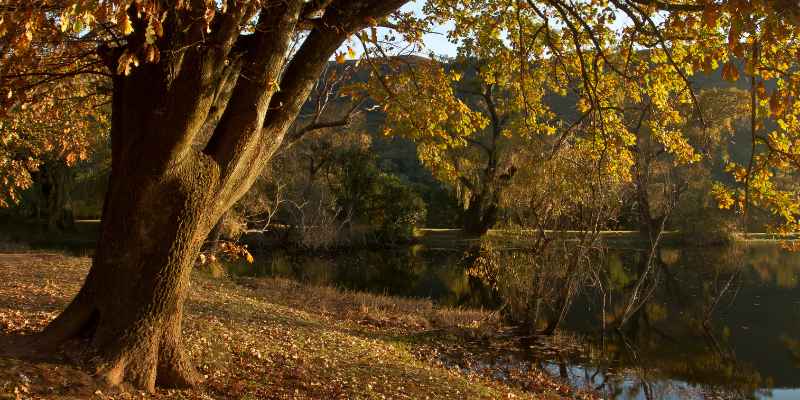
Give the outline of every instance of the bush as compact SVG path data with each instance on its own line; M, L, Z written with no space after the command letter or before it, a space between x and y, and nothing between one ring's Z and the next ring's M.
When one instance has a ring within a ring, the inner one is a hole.
M411 240L414 229L424 223L427 212L425 203L418 194L394 175L380 174L374 189L374 204L370 211L369 221L372 225L378 227L376 231L381 238L390 242Z
M731 211L718 209L716 200L710 195L710 182L702 182L700 187L687 193L671 218L674 223L674 227L680 232L682 241L700 246L709 245L721 245L728 244L734 241L739 230L739 216Z
M336 189L336 197L342 209L346 210L353 219L369 226L378 239L390 242L407 241L412 238L414 228L424 223L426 216L425 202L411 186L396 176L379 170L372 155L359 151L343 154L341 158L342 167L339 176L339 184Z
M676 220L676 226L680 232L682 241L700 246L709 245L722 245L729 244L735 241L738 229L738 225L734 217L722 210L711 208L700 208L682 214Z

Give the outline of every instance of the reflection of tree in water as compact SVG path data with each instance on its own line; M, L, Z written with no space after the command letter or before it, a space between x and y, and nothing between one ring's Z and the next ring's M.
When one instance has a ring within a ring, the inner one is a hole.
M798 379L786 376L800 366L800 306L796 278L800 268L800 254L785 253L769 246L758 246L700 249L660 247L652 258L645 282L639 285L641 295L631 307L632 293L647 269L648 251L586 251L583 263L568 265L564 257L574 256L573 247L562 247L562 252L543 255L524 251L497 250L485 247L476 252L403 249L391 251L361 251L326 257L282 255L269 267L276 270L297 270L304 280L384 293L431 298L441 304L502 309L509 320L526 326L524 337L514 338L519 361L536 364L548 359L551 371L575 382L589 382L611 398L677 398L753 398L760 388L773 386L800 386ZM529 333L543 333L558 325L564 310L569 311L555 340L576 331L589 335L569 343L556 343L532 352L530 346L545 340ZM770 327L757 325L758 317L770 321ZM779 310L779 314L761 317L765 310Z
M560 240L548 246L535 249L514 250L496 249L490 242L483 242L480 247L472 248L466 252L462 262L468 274L477 285L490 288L492 292L501 302L500 309L507 320L518 325L529 333L552 335L566 318L575 298L584 288L593 286L596 281L597 273L591 269L598 265L592 260L596 259L601 249L595 246L594 237L575 240Z
M777 286L783 288L794 288L798 286L798 275L800 275L800 253L794 252L789 252L777 246L763 245L754 245L750 247L748 257L751 261L752 266L761 281L767 283L773 283Z
M707 250L695 249L683 252L678 260L674 253L661 251L662 256L654 259L653 266L659 273L651 273L652 279L652 295L642 301L628 319L624 319L634 300L628 293L632 287L632 283L611 287L607 301L609 310L606 316L608 326L616 327L612 334L603 335L598 345L606 357L605 364L635 369L644 398L660 398L651 396L653 379L661 383L667 378L701 386L707 395L713 394L722 398L754 398L758 388L770 385L769 378L765 379L751 366L738 360L731 341L730 328L715 323L715 317L730 308L741 286L747 251L742 246ZM615 282L635 282L646 267L642 255L633 255L628 265L636 266L624 272L633 275L622 280L618 275Z
M751 292L743 292L745 285L752 285L753 273L759 281L787 289L796 277L797 258L740 246L724 248L678 250L662 247L651 257L648 251L609 252L604 258L604 268L565 268L563 264L545 265L543 257L522 252L494 252L491 257L473 264L471 273L495 289L495 294L503 297L506 313L523 313L510 319L530 323L541 333L554 321L563 305L571 310L564 326L571 331L596 332L583 354L594 354L594 359L582 364L595 366L575 370L573 354L555 362L558 375L569 375L571 381L587 382L603 391L610 398L661 398L668 395L676 398L704 396L708 398L743 399L755 398L761 388L773 386L772 377L755 368L751 353L745 361L737 351L742 349L740 326L727 326L732 321L747 320L741 304L750 305L755 301ZM785 346L797 356L800 352L800 341L784 340ZM512 270L515 274L491 275L499 266ZM563 301L562 293L572 293L575 305ZM579 288L564 291L577 281ZM526 289L519 288L523 281L531 286ZM787 351L770 347L770 351ZM766 332L778 336L781 332ZM594 275L599 272L599 281Z
M259 258L252 270L256 275L267 276L287 276L310 284L342 287L348 289L387 294L435 299L437 303L448 306L458 306L484 308L496 306L496 300L486 286L465 274L462 259L462 252L453 249L439 250L431 250L416 246L402 248L371 250L367 249L333 254L325 253L316 254L283 252L275 252L268 258Z

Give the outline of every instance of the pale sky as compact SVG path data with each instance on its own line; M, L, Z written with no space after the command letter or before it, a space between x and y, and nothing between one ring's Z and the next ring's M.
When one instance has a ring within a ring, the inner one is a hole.
M447 23L443 25L435 25L432 29L435 33L423 34L423 40L425 47L420 55L427 55L431 50L437 55L448 56L452 57L456 55L456 45L450 42L447 37L447 32L454 27L452 23ZM413 0L402 7L400 11L413 12L420 17L424 16L422 9L426 0ZM626 15L619 13L616 20L613 25L614 29L618 31L632 22ZM355 46L352 48L356 51L357 57L360 57L361 51L360 46ZM348 44L344 44L340 51L346 53ZM380 35L389 30L384 29L379 29ZM654 19L658 24L661 19L657 15Z
M452 22L442 26L436 26L432 28L436 33L423 34L423 40L426 47L420 54L425 55L431 51L438 55L451 56L455 56L456 52L456 46L449 42L446 35L449 29L452 29ZM406 12L410 11L423 18L422 8L426 0L414 0L406 5L399 10ZM358 58L362 53L360 45L351 44L356 53ZM347 53L348 42L346 42L340 48L338 52ZM379 28L379 34L383 34L390 31L387 29Z
M449 42L446 35L449 29L452 29L452 24L450 23L443 26L439 25L434 27L435 34L424 34L424 43L427 50L431 50L438 55L455 56L456 52L456 47L453 43ZM423 15L422 10L425 0L414 0L401 8L401 11L412 11L421 16Z

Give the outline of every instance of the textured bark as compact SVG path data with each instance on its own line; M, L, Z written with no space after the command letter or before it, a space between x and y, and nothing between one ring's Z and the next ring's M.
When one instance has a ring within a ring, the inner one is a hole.
M40 218L43 210L47 218L47 227L50 232L58 232L74 228L74 217L71 209L69 189L72 182L72 173L68 167L58 160L51 160L41 166L36 178L41 187L41 196L37 210L37 218Z
M257 3L243 0L230 5L227 12L215 18L213 33L207 33L204 18L205 2L194 0L192 6L166 14L164 38L158 43L163 58L156 64L145 63L128 74L113 77L111 132L112 158L110 181L104 204L100 237L91 269L79 293L62 313L34 339L34 346L49 351L73 339L88 340L94 350L98 376L110 385L129 384L152 392L157 385L171 387L189 386L197 382L197 376L182 346L181 323L192 265L213 225L249 188L280 143L329 59L342 42L351 34L403 5L406 0L331 1L322 20L315 20L308 36L288 65L286 58L290 41L310 3L299 0L287 0ZM126 38L129 49L144 44L144 22L136 20L136 12L129 12L137 31ZM110 70L115 71L122 48L99 49ZM258 13L256 33L241 37L240 26Z
M479 237L484 235L496 224L499 210L498 204L492 196L485 196L474 194L470 197L470 203L464 214L464 220L463 231L466 236L471 237Z
M116 385L126 381L138 387L153 391L156 384L167 386L184 386L196 382L196 376L182 351L180 323L192 265L203 242L216 218L208 212L219 175L218 169L210 158L199 153L194 153L162 175L150 176L139 171L112 171L111 184L106 198L99 242L92 268L80 292L70 305L41 335L41 344L56 344L78 336L88 337L99 356L99 374L108 384Z

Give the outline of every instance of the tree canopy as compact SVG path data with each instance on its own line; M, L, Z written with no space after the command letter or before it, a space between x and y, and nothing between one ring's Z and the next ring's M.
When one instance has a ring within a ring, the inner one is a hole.
M421 159L443 180L457 182L463 167L446 156L454 149L465 148L496 122L502 122L501 136L535 138L558 145L572 140L592 147L595 157L609 159L608 172L630 180L637 134L644 120L650 136L681 165L700 161L703 149L692 145L688 126L694 124L708 135L719 130L722 118L713 107L703 107L695 81L721 70L722 78L750 93L750 107L732 107L723 112L748 115L753 152L748 159L728 159L726 167L737 183L730 185L717 184L713 190L721 208L734 208L744 214L749 205L765 208L784 221L774 229L781 232L797 231L798 227L800 137L798 133L796 96L797 88L798 24L796 4L776 1L672 2L628 0L574 2L558 0L497 1L428 1L425 9L431 21L455 23L447 36L459 48L455 63L474 67L473 79L483 83L481 90L465 89L464 70L436 62L420 62L411 67L406 59L396 59L392 73L375 68L371 89L386 106L389 130L410 137L420 144ZM478 101L480 107L464 93L485 94L486 89L501 92L501 98ZM553 105L566 102L575 105L573 113L558 115ZM362 41L376 40L363 33Z
M798 230L797 188L792 184L798 170L798 113L794 100L798 84L796 69L799 14L797 4L790 0L726 1L596 0L581 2L559 0L427 1L421 19L409 13L397 13L393 21L367 15L358 23L373 29L358 35L364 47L364 58L384 59L390 47L402 47L388 35L380 37L377 26L393 27L405 42L421 42L422 34L431 24L453 22L448 38L458 47L458 59L475 63L480 79L492 87L500 87L508 101L495 106L517 116L504 121L506 131L524 136L539 135L571 136L576 130L591 132L592 140L619 165L619 171L628 171L633 158L622 150L635 140L628 122L638 113L658 115L650 124L653 136L682 162L695 162L698 156L679 129L687 118L697 118L705 127L710 117L702 113L692 78L721 69L724 78L750 89L754 96L751 107L753 154L750 160L731 160L728 168L739 184L734 187L719 186L714 190L722 207L745 210L745 202L764 207L785 220L784 231ZM4 125L4 149L20 142L14 122L27 109L53 103L55 88L86 73L97 77L93 83L117 74L128 74L139 65L161 62L162 52L186 51L173 43L190 44L189 34L172 35L169 28L182 19L195 18L195 43L217 43L228 49L218 56L230 63L232 50L250 40L234 40L239 31L256 32L258 9L270 2L146 1L67 1L4 2L0 24L3 68L0 72ZM464 71L439 71L435 64L420 63L411 87L409 75L380 79L391 129L419 139L421 158L441 176L453 176L453 164L445 162L440 150L464 145L468 136L487 127L490 118L472 111L451 86ZM7 197L31 181L25 172L36 167L36 150L27 158L14 157L6 149L2 167L6 175L2 190ZM326 12L327 2L314 0L303 5L302 20L294 34L298 45ZM556 116L545 98L552 94L575 98L578 118ZM63 144L81 142L68 134L50 136ZM72 113L93 112L88 103L79 102ZM88 87L86 96L104 96ZM267 83L279 86L282 76ZM335 59L343 61L345 53L340 51ZM695 114L680 111L692 106Z

